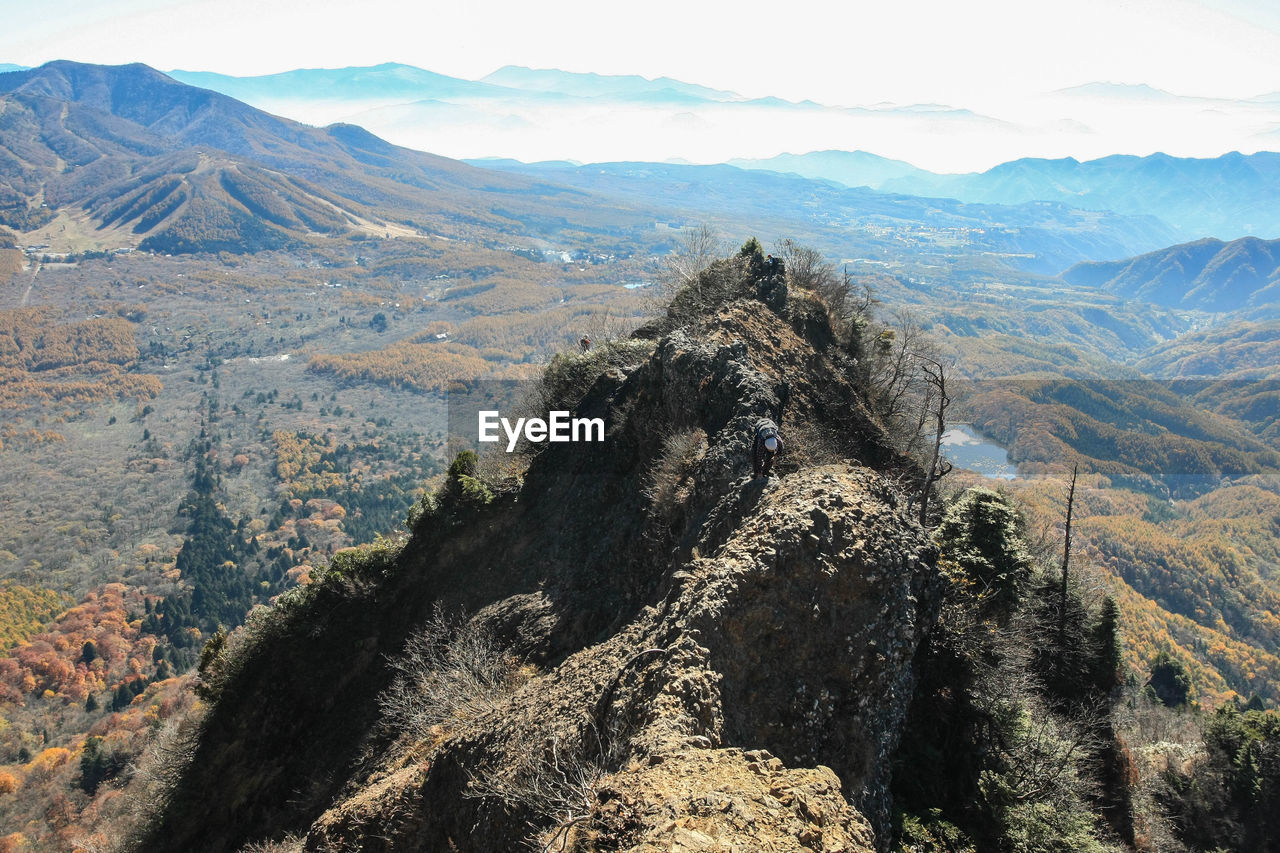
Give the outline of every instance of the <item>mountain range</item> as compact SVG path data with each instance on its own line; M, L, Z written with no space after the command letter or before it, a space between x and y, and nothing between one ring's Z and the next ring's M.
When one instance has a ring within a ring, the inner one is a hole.
M167 75L182 83L219 92L249 103L262 99L279 98L287 94L287 98L342 101L387 99L392 102L463 96L500 96L506 92L501 86L485 82L465 80L398 63L386 63L364 68L344 69L302 69L254 77L236 77L212 72L173 70Z
M1036 140L1058 135L1077 140L1104 135L1119 106L1136 123L1160 126L1165 118L1191 119L1198 129L1221 119L1256 129L1280 125L1280 99L1265 95L1245 100L1188 98L1146 86L1093 83L1047 94L1043 102L1063 118L1050 126L1035 126L945 104L890 104L845 107L753 97L667 78L602 75L508 66L477 80L463 80L398 63L367 67L299 70L257 77L236 77L205 72L173 71L174 79L225 93L261 108L310 122L350 121L403 145L473 159L484 156L514 157L526 161L572 158L582 161L656 161L674 158L791 173L907 195L1006 204L1053 200L1078 208L1161 218L1184 241L1210 236L1228 240L1244 236L1280 237L1280 155L1265 152L1204 157L1114 155L1089 160L1022 157L979 172L939 173L915 164L939 162L936 145L915 148L912 141L947 136L949 152L971 149L989 160L994 152L1035 149ZM805 141L858 139L862 149L846 150L839 144L807 153L754 156L746 150L772 145L779 151L798 132ZM1278 139L1235 135L1236 143L1273 148ZM1182 138L1179 149L1223 148L1223 141L1200 145ZM724 157L722 139L733 138L741 153ZM1056 149L1092 150L1091 145L1057 144ZM897 160L867 150L898 152Z
M901 250L884 228L911 228L921 244L949 256L975 249L1023 270L1050 275L1081 260L1123 257L1169 244L1174 234L1155 219L1083 213L1059 204L975 205L882 194L821 181L728 167L624 163L586 168L482 160L472 165L392 145L357 126L339 123L320 129L275 116L222 94L178 82L143 65L110 67L56 61L37 69L0 75L8 120L0 129L6 159L0 161L1 222L28 233L63 210L72 221L88 221L99 241L166 251L249 251L281 247L325 233L406 231L509 242L513 234L531 242L590 232L601 240L627 233L631 242L659 243L665 239L653 223L714 218L726 222L759 222L781 234L814 227L829 232L847 257Z
M444 75L401 63L385 63L374 66L338 69L301 69L270 75L238 77L210 72L175 70L167 72L174 80L218 91L246 101L384 101L401 103L449 98L511 99L537 97L547 100L579 98L635 99L646 102L665 99L675 100L746 101L738 94L662 77L652 80L635 75L604 75L508 65L476 81Z
M732 159L729 164L745 169L772 171L795 174L814 179L831 180L852 187L880 188L890 181L900 178L931 175L905 161L887 158L864 151L849 151L829 150L797 154L786 153L767 159Z
M875 236L885 224L916 231L912 251L989 255L1012 267L1048 276L1070 266L1065 282L1176 308L1216 311L1263 307L1276 300L1275 246L1253 238L1228 244L1213 239L1165 248L1180 234L1153 216L1085 212L1065 203L1140 194L1133 186L1160 186L1164 197L1190 202L1212 191L1240 199L1235 209L1259 212L1280 179L1280 154L1231 155L1211 161L1115 157L1100 161L1019 161L978 176L938 176L865 152L823 152L752 163L817 174L839 172L842 183L759 169L650 163L574 164L485 160L473 165L392 145L352 124L316 128L269 114L220 93L184 84L142 65L108 67L55 61L39 68L0 74L5 120L0 130L0 224L29 233L62 211L76 211L105 240L169 252L254 251L285 246L323 234L412 232L457 235L522 233L534 238L561 233L570 221L604 235L621 229L653 235L654 218L692 216L772 222L780 234L799 224L848 253L894 251L895 240ZM586 91L651 91L667 82L630 78L615 83L590 75L559 76L508 67L492 77L521 85L580 86ZM1019 202L965 202L845 187L845 183L924 187L930 180L950 181L965 194L1025 199ZM405 66L379 66L374 73L390 90L440 77ZM1064 168L1082 185L1108 178L1104 191L1073 196L1064 189L1036 189ZM1214 205L1199 206L1208 215L1226 215ZM318 72L295 72L314 82ZM1156 201L1131 208L1155 210Z
M82 209L99 228L124 226L149 249L188 250L208 237L222 250L243 242L244 250L280 246L314 232L353 230L388 231L387 222L437 234L516 229L533 234L562 227L568 215L579 223L598 222L609 228L638 223L638 216L576 192L394 146L356 126L339 124L320 129L265 113L220 93L185 85L141 64L113 67L54 61L37 69L0 74L0 99L6 119L0 131L0 222L27 230L60 208Z
M1084 162L1069 158L1053 160L1022 159L1005 163L981 173L936 174L899 161L860 151L819 151L800 155L788 154L765 160L735 160L734 164L746 168L780 171L915 196L951 198L971 203L1019 204L1034 201L1056 201L1077 208L1158 217L1184 239L1210 236L1228 240L1248 235L1272 238L1280 234L1280 154L1262 151L1248 156L1235 152L1212 158L1180 158L1158 153L1144 157L1120 155Z
M1054 160L1024 159L1006 163L982 173L957 175L913 174L885 181L883 189L917 195L950 197L972 202L1016 203L1034 200L1054 200L1080 208L1159 217L1187 238L1210 236L1228 239L1249 235L1273 238L1280 234L1280 153L1265 152L1249 155L1234 152L1213 158L1197 159L1155 154L1144 157L1119 155L1083 162L1068 158Z
M1250 237L1227 242L1210 238L1174 246L1129 259L1111 262L1083 262L1066 271L1062 277L1071 284L1101 288L1119 296L1172 307L1215 312L1226 312L1280 303L1280 240L1265 241Z
M568 72L556 69L533 69L521 66L508 65L484 77L482 81L511 89L571 95L577 97L650 97L656 95L719 101L742 101L747 99L735 92L714 89L665 77L651 79L635 75L604 75L593 73Z

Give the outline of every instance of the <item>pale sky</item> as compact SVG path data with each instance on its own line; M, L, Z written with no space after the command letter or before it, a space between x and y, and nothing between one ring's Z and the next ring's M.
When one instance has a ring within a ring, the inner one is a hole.
M491 0L471 3L376 0L0 0L0 61L33 66L55 58L111 64L141 61L161 69L208 70L237 75L263 74L303 67L339 67L397 61L472 80L507 64L618 74L666 75L751 96L774 95L838 105L937 102L980 108L986 103L1094 81L1145 83L1181 94L1242 98L1280 90L1280 5L1256 0L1070 0L923 0L887 2L646 0L630 4L580 0Z

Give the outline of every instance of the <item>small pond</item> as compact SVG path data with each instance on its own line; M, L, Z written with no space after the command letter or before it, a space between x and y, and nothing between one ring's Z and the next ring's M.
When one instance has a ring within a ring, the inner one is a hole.
M943 454L956 466L982 474L988 478L1010 480L1017 478L1016 466L1010 462L1006 449L996 444L966 424L956 424L943 434Z

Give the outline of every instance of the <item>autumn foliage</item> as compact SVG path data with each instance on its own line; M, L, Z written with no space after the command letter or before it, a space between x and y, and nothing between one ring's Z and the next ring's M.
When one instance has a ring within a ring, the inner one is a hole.
M312 358L309 366L313 371L332 374L345 381L369 381L423 393L442 392L453 381L487 377L493 373L493 366L469 348L452 344L420 343L401 341L381 350L339 355L319 355Z
M88 593L82 602L62 613L48 629L31 637L0 660L0 702L22 704L34 695L42 695L47 691L64 702L83 703L89 694L108 690L123 681L141 677L153 668L152 653L156 643L156 637L141 634L138 620L130 621L129 614L144 611L143 593L114 582ZM92 643L95 650L90 661L84 653L86 643Z
M7 648L21 642L37 632L60 612L69 602L63 595L55 591L16 584L11 581L0 582L0 648Z
M126 369L138 356L133 326L121 317L102 317L77 322L59 323L55 312L45 308L20 308L0 311L0 408L11 408L29 405L32 401L57 401L84 404L116 397L146 399L160 393L160 380L153 376L127 373Z

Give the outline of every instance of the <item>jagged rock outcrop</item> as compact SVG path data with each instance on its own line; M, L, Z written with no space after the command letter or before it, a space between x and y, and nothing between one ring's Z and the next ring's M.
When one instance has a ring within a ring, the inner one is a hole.
M230 849L246 840L305 830L307 849L508 851L534 838L583 851L868 851L888 836L888 767L912 688L911 658L933 620L940 595L929 539L907 515L883 470L897 463L832 337L817 300L761 279L753 293L667 329L648 354L603 371L576 407L579 415L606 417L604 444L550 445L533 459L524 479L484 507L444 507L424 520L397 559L363 578L332 578L265 629L221 687L192 764L147 849ZM436 603L464 610L539 671L494 707L412 743L379 725L376 697L392 679L387 662ZM761 414L777 419L792 449L768 484L747 478L750 427ZM654 481L673 434L693 434L668 493L659 501Z

